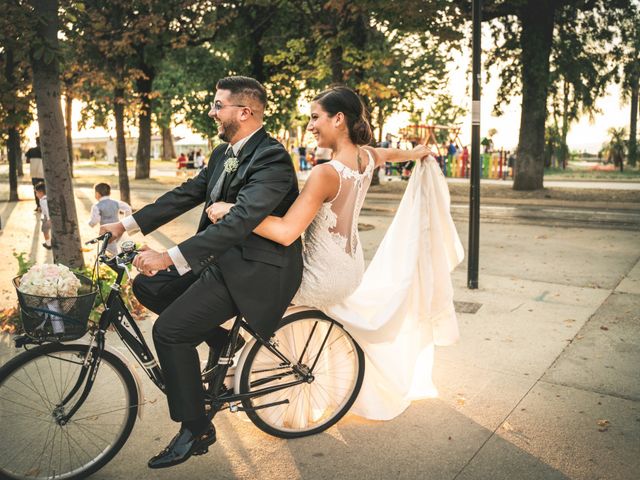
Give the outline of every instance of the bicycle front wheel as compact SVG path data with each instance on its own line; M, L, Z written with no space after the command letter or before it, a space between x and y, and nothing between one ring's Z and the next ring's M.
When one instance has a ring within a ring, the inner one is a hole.
M22 353L0 368L0 479L73 479L84 478L100 469L115 456L127 439L135 422L138 406L138 393L134 378L126 365L112 353L104 351L91 391L80 407L65 425L58 421L76 402L82 393L83 387L63 406L62 401L70 393L79 377L88 349L87 345L46 344Z
M272 387L283 387L270 393L242 401L248 416L257 427L269 434L283 438L296 438L321 432L333 425L345 415L357 397L362 384L365 365L363 351L351 336L335 321L318 311L304 311L285 317L281 322L272 340L276 348L287 360L282 359L260 343L256 343L248 354L241 372L240 393L254 392ZM306 382L291 386L285 385L306 377Z

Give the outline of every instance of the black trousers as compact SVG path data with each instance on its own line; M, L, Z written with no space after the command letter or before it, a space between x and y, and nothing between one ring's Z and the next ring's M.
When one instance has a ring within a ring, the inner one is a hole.
M228 332L219 326L240 312L231 297L223 278L217 266L211 266L198 277L189 272L181 277L173 267L168 271L162 271L151 277L138 274L133 283L133 292L144 306L159 315L153 327L153 338L159 362L164 373L170 416L175 421L190 421L199 419L205 414L204 403L204 394L200 374L200 364L196 347L205 340L211 348L220 348L225 342Z

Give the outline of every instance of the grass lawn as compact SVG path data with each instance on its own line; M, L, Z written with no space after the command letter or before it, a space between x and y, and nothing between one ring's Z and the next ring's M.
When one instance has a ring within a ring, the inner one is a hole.
M544 179L571 179L594 180L617 181L640 181L640 170L637 165L635 168L625 165L624 171L614 170L595 170L579 165L572 165L571 162L566 170L558 168L545 168Z

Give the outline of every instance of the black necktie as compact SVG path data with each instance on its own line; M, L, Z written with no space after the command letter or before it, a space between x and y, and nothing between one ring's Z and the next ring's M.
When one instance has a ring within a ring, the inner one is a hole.
M210 197L213 203L214 203L219 199L227 173L226 169L223 168L222 172L215 184L211 192ZM229 158L233 156L233 150L230 145L224 155L223 162L225 162Z

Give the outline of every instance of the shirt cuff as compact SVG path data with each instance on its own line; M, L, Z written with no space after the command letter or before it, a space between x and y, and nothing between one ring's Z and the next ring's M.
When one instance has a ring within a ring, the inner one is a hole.
M178 246L175 246L168 249L167 252L174 264L178 273L181 275L183 275L192 270L191 268L186 260L180 251Z
M130 215L125 217L121 220L121 222L125 229L127 233L131 234L136 233L141 229L132 215Z

